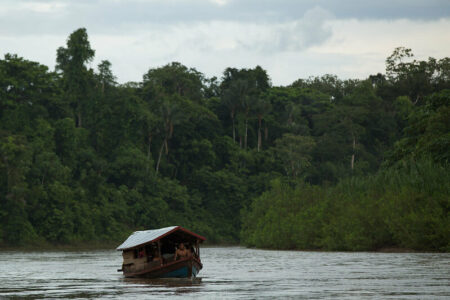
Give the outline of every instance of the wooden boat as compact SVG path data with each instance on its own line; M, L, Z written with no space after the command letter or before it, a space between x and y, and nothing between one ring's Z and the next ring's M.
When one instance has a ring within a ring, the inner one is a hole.
M122 268L117 271L123 271L124 277L164 278L195 278L203 266L200 259L200 250L199 245L207 239L180 226L173 226L154 230L137 231L130 235L126 241L116 248L122 252L123 258ZM187 256L176 259L175 254L177 248L182 243L188 251Z

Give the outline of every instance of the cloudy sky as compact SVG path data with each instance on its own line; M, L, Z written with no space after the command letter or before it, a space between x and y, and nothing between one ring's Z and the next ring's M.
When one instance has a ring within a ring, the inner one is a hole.
M112 63L114 72L119 82L140 81L147 70L176 60L209 76L220 76L226 67L247 68L259 65L266 69L275 85L286 85L297 79L329 73L344 78L364 78L371 74L384 71L384 60L398 46L411 47L417 59L440 58L450 55L450 0L271 0L79 0L67 1L45 0L0 0L0 54L14 53L54 68L57 48L65 45L68 35L79 27L87 28L92 48L97 52L91 67L106 59Z

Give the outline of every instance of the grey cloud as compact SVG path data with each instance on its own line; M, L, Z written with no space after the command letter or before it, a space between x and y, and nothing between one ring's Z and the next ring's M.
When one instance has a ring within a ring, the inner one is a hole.
M165 49L172 52L171 56L176 57L187 51L200 53L204 53L212 51L224 55L228 53L265 53L271 55L281 52L300 51L315 45L320 45L332 36L331 28L327 27L326 22L333 15L318 7L309 10L299 19L292 21L274 23L258 22L213 21L206 24L202 22L190 24L175 25L156 29L149 25L146 29L145 37L140 40L141 46L153 41L152 48L157 49ZM167 46L167 40L178 42Z
M241 44L246 46L246 48L255 48L262 52L296 51L302 50L312 46L321 44L331 37L332 33L330 28L326 27L325 22L333 16L327 11L319 7L314 7L304 13L302 17L296 20L278 24L268 29L267 35L256 41L249 37L244 37L240 42Z
M225 5L219 5L209 0L157 0L145 1L141 0L113 1L94 0L68 1L44 0L27 1L23 0L3 0L3 11L6 6L9 10L0 15L0 34L5 35L46 33L65 34L79 27L86 27L99 33L123 32L130 27L138 27L144 24L167 24L193 22L224 21L255 22L280 22L295 21L302 18L306 12L318 7L330 12L335 18L342 19L348 18L365 19L428 19L446 18L450 16L450 0L384 0L372 1L350 0L276 0L228 0ZM63 4L67 7L48 12L41 12L24 8L23 3L34 4Z
M209 0L79 0L68 1L46 0L0 0L0 51L6 51L24 53L27 58L54 65L56 45L63 46L68 35L79 27L86 27L98 59L110 59L120 81L139 80L148 67L158 66L174 60L183 62L211 75L219 75L226 66L249 67L259 64L267 67L275 82L287 83L300 76L300 72L308 72L301 76L333 72L338 74L365 74L370 67L354 59L362 54L348 55L348 61L344 60L343 54L312 54L304 49L322 45L332 36L332 30L328 27L335 19L394 20L398 19L421 20L433 20L444 18L447 25L450 15L450 0L382 0L374 1L350 0L228 0L225 5L219 5ZM380 71L384 68L385 53L380 53ZM380 32L379 40L383 40L386 33ZM435 47L445 52L446 47ZM424 22L419 22L418 28L423 27ZM372 37L367 35L367 45ZM48 4L42 8L38 4ZM343 35L351 40L350 35ZM365 70L357 72L361 67Z
M284 47L288 50L297 50L304 49L308 47L320 44L327 40L332 34L331 29L326 27L325 22L326 20L331 18L332 16L329 12L319 7L316 7L307 11L301 20L296 22L294 27L289 31L285 33L283 38L288 47Z

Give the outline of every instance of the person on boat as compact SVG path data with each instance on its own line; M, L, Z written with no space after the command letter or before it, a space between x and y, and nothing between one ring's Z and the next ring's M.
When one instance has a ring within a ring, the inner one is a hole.
M139 251L138 256L138 258L140 258L144 257L145 253L144 254L144 250L142 247Z
M174 260L186 258L190 256L190 251L184 245L184 243L180 243L179 247L176 249L175 254Z

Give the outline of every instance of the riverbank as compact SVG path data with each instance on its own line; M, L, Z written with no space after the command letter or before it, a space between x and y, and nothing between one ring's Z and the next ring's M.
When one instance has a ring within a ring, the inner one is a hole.
M316 249L289 249L265 248L247 247L243 245L238 245L245 248L257 250L278 251L288 251L307 252L330 253L334 252L337 253L450 253L447 251L430 251L418 250L409 248L395 247L383 247L378 249L370 250L338 250Z
M120 242L86 242L74 244L56 245L46 243L37 245L17 246L0 245L0 252L13 251L31 252L38 251L80 251L113 250L121 243ZM234 243L216 244L204 243L201 248L222 248L239 247L258 250L277 251L287 251L310 252L336 252L371 253L449 253L445 251L422 251L409 248L395 247L383 247L375 250L349 251L337 250L313 249L287 249L265 248L261 248L247 247L238 243L232 244Z
M34 244L26 245L20 245L16 246L0 244L0 251L62 251L79 251L102 250L110 250L114 249L124 241L92 241L90 242L84 242L65 244L54 244L43 242L39 242ZM238 243L228 243L220 244L214 243L214 244L206 242L201 246L211 248L228 247L233 247L242 246Z

